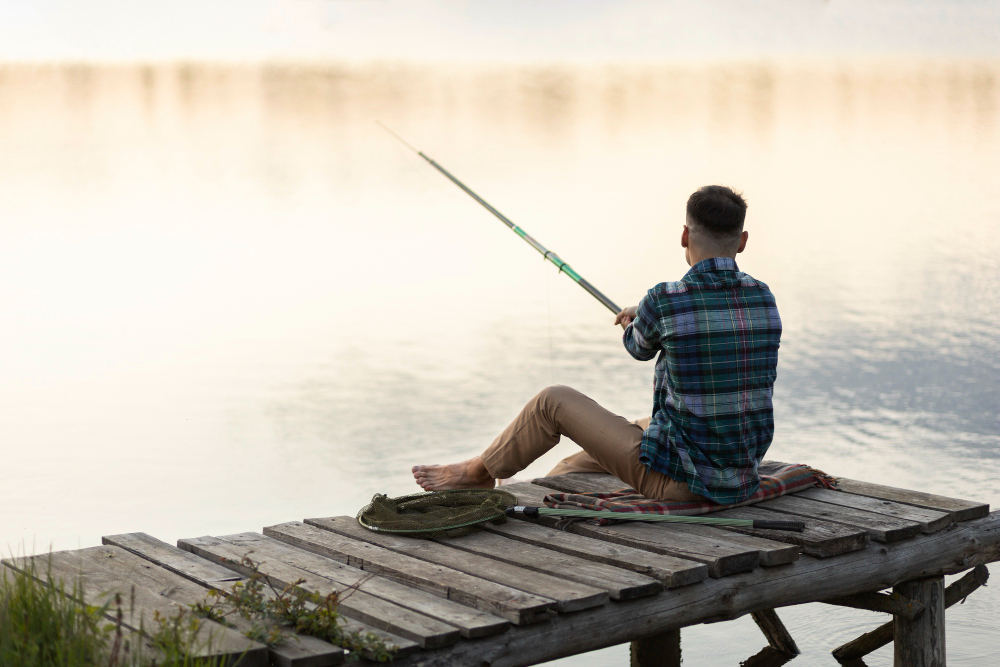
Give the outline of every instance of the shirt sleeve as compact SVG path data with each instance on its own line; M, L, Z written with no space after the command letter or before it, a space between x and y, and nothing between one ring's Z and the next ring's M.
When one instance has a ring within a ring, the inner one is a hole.
M623 343L628 352L637 360L645 361L653 359L661 349L660 342L659 319L656 306L657 302L652 289L639 302L635 319L626 327L623 337Z

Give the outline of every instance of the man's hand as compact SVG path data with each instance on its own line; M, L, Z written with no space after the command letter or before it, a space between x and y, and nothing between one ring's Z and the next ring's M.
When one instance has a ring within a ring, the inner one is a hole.
M613 324L620 324L624 330L635 318L637 310L637 306L632 306L624 309L618 313Z

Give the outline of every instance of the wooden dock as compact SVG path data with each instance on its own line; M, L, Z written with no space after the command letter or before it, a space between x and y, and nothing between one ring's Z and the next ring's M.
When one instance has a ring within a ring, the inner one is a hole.
M261 532L183 539L175 547L140 532L104 537L104 546L34 557L37 570L65 580L79 576L86 598L96 601L109 591L129 596L146 619L195 603L209 590L227 591L250 573L242 559L248 555L275 586L297 585L317 593L346 592L339 607L352 629L374 632L398 648L392 664L407 667L467 666L518 667L631 641L633 666L665 667L679 664L679 629L753 614L775 655L792 655L798 650L774 611L778 607L814 602L850 606L893 614L891 622L856 640L834 651L839 660L856 658L895 639L896 666L945 665L944 609L986 581L985 564L1000 559L1000 512L990 513L986 504L843 479L837 491L816 488L712 516L805 520L808 528L801 533L694 525L625 523L607 526L576 522L512 520L457 539L418 540L366 531L351 517L315 518L269 526ZM217 655L242 656L241 666L321 667L343 663L345 651L310 636L269 648L246 638L238 620L233 627L206 620L204 632L212 634ZM575 492L619 489L626 485L607 474L573 474L504 486L524 504L539 505L551 490ZM973 571L945 591L942 575ZM24 568L28 558L3 561L6 567ZM138 632L138 622L126 619L125 625Z

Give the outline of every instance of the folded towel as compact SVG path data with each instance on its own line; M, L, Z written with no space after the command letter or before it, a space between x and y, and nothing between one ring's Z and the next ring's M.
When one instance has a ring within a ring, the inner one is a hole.
M684 515L698 515L731 508L744 506L814 487L835 489L836 479L818 470L802 464L762 464L761 468L769 472L760 474L760 485L757 491L743 502L732 504L719 504L709 501L661 501L643 497L635 489L625 488L613 492L569 493L555 493L546 495L544 501L547 506L553 508L578 508L626 513L638 513Z

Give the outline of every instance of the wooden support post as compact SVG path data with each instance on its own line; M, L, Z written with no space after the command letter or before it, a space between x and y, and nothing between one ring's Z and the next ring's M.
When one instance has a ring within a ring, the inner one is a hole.
M917 620L909 620L900 616L894 616L894 667L946 667L945 634L945 602L943 577L938 576L904 582L894 587L894 591L907 598L914 599L924 605L925 611Z
M844 663L861 658L893 641L893 622L891 621L876 629L863 635L835 649L832 653L839 662ZM989 573L986 565L979 565L961 578L950 585L945 589L945 607L948 608L962 601L970 594L986 583L989 577Z
M752 612L751 616L767 639L769 646L790 655L796 655L800 653L793 639L773 609Z
M631 642L631 667L681 667L680 628Z

